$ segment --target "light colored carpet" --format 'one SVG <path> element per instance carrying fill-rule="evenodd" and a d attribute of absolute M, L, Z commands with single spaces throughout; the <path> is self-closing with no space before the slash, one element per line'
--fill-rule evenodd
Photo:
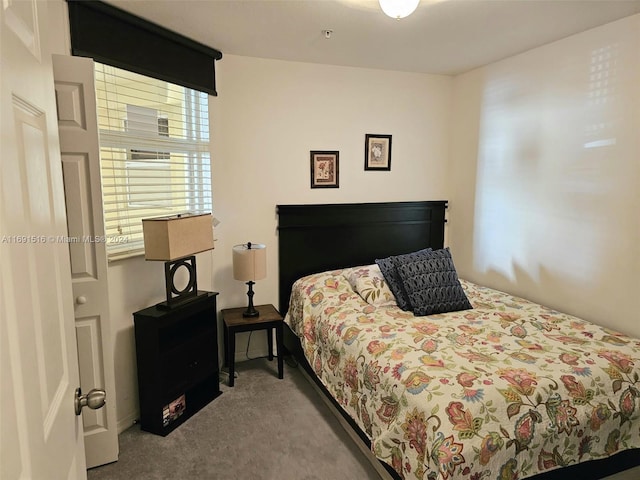
<path fill-rule="evenodd" d="M 166 437 L 162 437 L 141 431 L 137 424 L 119 435 L 120 453 L 118 462 L 88 470 L 88 480 L 140 479 L 147 480 L 181 479 L 250 480 L 294 479 L 299 480 L 326 480 L 330 479 L 359 480 L 378 479 L 379 475 L 342 427 L 299 369 L 285 365 L 284 380 L 277 379 L 277 362 L 258 359 L 235 364 L 239 375 L 233 388 L 229 388 L 224 380 L 220 388 L 224 393 Z"/>

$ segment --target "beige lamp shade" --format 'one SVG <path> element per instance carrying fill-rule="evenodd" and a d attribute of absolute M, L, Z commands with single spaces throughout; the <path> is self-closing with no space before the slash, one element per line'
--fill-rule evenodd
<path fill-rule="evenodd" d="M 145 260 L 152 260 L 171 261 L 205 251 L 214 249 L 212 215 L 208 214 L 188 214 L 142 219 L 145 251 Z"/>
<path fill-rule="evenodd" d="M 233 246 L 233 269 L 234 279 L 244 281 L 254 281 L 266 278 L 266 247 L 264 244 L 250 243 Z"/>

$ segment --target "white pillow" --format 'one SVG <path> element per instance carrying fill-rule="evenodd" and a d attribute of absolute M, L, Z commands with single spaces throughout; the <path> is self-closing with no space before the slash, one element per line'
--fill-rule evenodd
<path fill-rule="evenodd" d="M 396 301 L 392 292 L 389 288 L 379 267 L 377 264 L 363 266 L 350 268 L 343 270 L 343 275 L 350 284 L 353 290 L 357 293 L 368 303 L 377 307 L 396 306 Z"/>

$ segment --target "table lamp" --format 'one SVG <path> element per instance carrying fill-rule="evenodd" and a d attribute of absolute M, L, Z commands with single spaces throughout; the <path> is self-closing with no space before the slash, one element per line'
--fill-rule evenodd
<path fill-rule="evenodd" d="M 259 316 L 259 312 L 255 308 L 253 304 L 253 285 L 256 281 L 266 277 L 266 246 L 263 244 L 257 244 L 249 242 L 246 244 L 235 245 L 233 248 L 233 267 L 234 279 L 238 280 L 245 281 L 248 286 L 248 307 L 243 313 L 243 317 L 254 317 Z"/>
<path fill-rule="evenodd" d="M 165 279 L 166 301 L 158 304 L 158 308 L 168 310 L 200 298 L 206 298 L 206 293 L 199 293 L 197 289 L 197 279 L 195 254 L 214 249 L 212 215 L 208 214 L 181 214 L 170 216 L 142 219 L 145 251 L 145 260 L 165 261 Z M 180 288 L 175 285 L 175 276 L 182 266 L 188 272 L 188 282 L 184 288 Z"/>

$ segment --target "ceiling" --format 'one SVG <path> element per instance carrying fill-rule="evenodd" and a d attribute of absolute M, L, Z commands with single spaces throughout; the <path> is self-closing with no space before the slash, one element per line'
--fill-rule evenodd
<path fill-rule="evenodd" d="M 630 15 L 640 13 L 640 0 L 422 0 L 415 13 L 405 19 L 395 20 L 384 15 L 375 0 L 107 0 L 108 3 L 228 54 L 306 62 L 439 74 L 455 75 Z M 323 30 L 333 30 L 329 39 Z"/>

